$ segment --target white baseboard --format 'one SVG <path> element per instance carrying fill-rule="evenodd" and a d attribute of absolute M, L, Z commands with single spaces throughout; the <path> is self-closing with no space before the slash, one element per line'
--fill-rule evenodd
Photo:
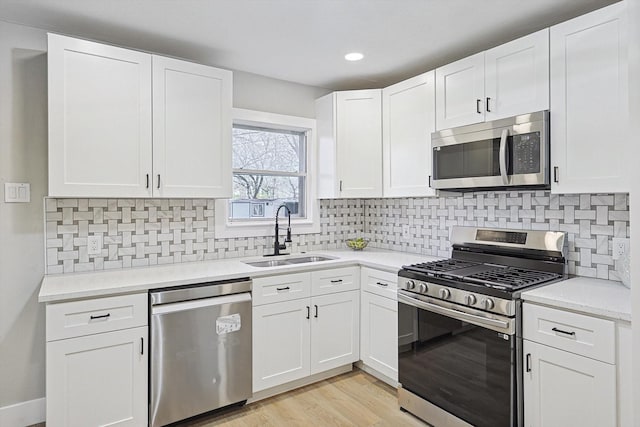
<path fill-rule="evenodd" d="M 46 416 L 46 409 L 45 398 L 42 398 L 23 402 L 3 407 L 0 407 L 0 426 L 5 427 L 23 427 L 45 422 Z"/>

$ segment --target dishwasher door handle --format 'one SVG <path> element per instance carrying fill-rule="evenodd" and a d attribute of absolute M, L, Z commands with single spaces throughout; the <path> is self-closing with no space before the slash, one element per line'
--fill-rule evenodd
<path fill-rule="evenodd" d="M 198 308 L 218 306 L 232 303 L 251 302 L 251 294 L 247 292 L 236 294 L 219 296 L 203 299 L 179 302 L 154 306 L 152 306 L 151 313 L 153 315 L 159 315 L 194 309 Z"/>

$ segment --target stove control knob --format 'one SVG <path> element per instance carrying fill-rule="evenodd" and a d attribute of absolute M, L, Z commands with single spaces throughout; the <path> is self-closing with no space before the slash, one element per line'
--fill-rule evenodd
<path fill-rule="evenodd" d="M 412 280 L 407 280 L 405 284 L 406 284 L 406 288 L 410 290 L 414 289 L 416 285 L 414 281 Z"/>
<path fill-rule="evenodd" d="M 466 304 L 471 306 L 475 304 L 477 301 L 477 299 L 475 295 L 471 294 L 465 296 L 465 302 Z"/>
<path fill-rule="evenodd" d="M 421 283 L 419 287 L 420 294 L 421 293 L 426 293 L 428 291 L 428 287 L 425 283 Z"/>
<path fill-rule="evenodd" d="M 441 298 L 446 300 L 447 299 L 451 296 L 451 294 L 450 290 L 446 288 L 442 288 L 441 290 L 440 288 L 439 294 Z"/>
<path fill-rule="evenodd" d="M 494 308 L 495 304 L 493 300 L 491 298 L 487 298 L 483 300 L 483 303 L 486 310 L 490 310 Z"/>

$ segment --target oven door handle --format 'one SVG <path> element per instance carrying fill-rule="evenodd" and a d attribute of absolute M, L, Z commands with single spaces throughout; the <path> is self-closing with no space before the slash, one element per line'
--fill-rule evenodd
<path fill-rule="evenodd" d="M 400 302 L 414 307 L 459 320 L 500 332 L 505 333 L 510 335 L 514 333 L 512 322 L 487 318 L 444 307 L 414 298 L 398 291 L 398 302 Z"/>
<path fill-rule="evenodd" d="M 499 150 L 499 162 L 500 174 L 502 178 L 502 183 L 507 186 L 509 181 L 507 173 L 508 172 L 507 163 L 507 145 L 508 129 L 503 129 L 501 134 Z"/>

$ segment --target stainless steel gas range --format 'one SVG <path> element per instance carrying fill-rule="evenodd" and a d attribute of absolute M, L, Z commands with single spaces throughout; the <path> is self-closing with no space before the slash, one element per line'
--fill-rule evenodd
<path fill-rule="evenodd" d="M 522 425 L 522 382 L 521 291 L 554 282 L 565 277 L 566 236 L 561 232 L 533 231 L 454 226 L 451 233 L 452 253 L 451 259 L 406 266 L 399 272 L 398 301 L 399 405 L 436 427 L 452 426 L 511 427 Z"/>

